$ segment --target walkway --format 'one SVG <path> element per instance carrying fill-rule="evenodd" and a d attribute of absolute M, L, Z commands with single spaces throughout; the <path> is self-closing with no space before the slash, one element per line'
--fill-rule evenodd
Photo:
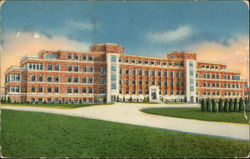
<path fill-rule="evenodd" d="M 243 140 L 249 140 L 249 125 L 229 123 L 212 122 L 178 118 L 147 114 L 140 111 L 139 109 L 155 107 L 153 108 L 164 107 L 198 107 L 198 105 L 190 104 L 180 105 L 152 104 L 133 104 L 121 103 L 117 103 L 111 106 L 109 105 L 86 107 L 72 109 L 59 109 L 49 108 L 27 107 L 21 107 L 5 106 L 1 109 L 10 109 L 24 111 L 40 112 L 60 114 L 71 116 L 75 116 L 96 119 L 111 121 L 115 122 L 124 123 L 143 126 L 163 129 L 170 130 L 192 133 L 196 134 L 209 135 L 229 138 Z"/>

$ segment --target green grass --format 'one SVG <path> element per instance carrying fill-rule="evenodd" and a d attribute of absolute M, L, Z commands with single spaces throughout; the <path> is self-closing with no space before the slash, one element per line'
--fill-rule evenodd
<path fill-rule="evenodd" d="M 81 103 L 77 104 L 72 103 L 70 104 L 63 103 L 59 104 L 60 103 L 56 104 L 52 104 L 46 103 L 48 104 L 32 103 L 9 103 L 7 104 L 1 104 L 1 106 L 23 106 L 38 107 L 54 108 L 69 109 L 70 109 L 82 107 L 94 106 L 103 105 L 112 105 L 112 103 L 102 104 L 82 104 L 84 103 L 80 104 Z"/>
<path fill-rule="evenodd" d="M 8 157 L 94 157 L 176 157 L 180 158 L 187 157 L 234 157 L 247 156 L 250 144 L 244 141 L 239 141 L 214 137 L 196 135 L 171 131 L 166 131 L 157 129 L 110 122 L 90 119 L 42 113 L 27 112 L 23 112 L 11 110 L 2 110 L 2 123 L 1 143 L 3 156 Z"/>
<path fill-rule="evenodd" d="M 245 113 L 233 112 L 203 112 L 199 109 L 201 108 L 153 108 L 151 109 L 143 109 L 142 111 L 146 113 L 160 115 L 174 117 L 191 119 L 195 119 L 209 121 L 230 122 L 237 123 L 248 123 L 248 120 L 245 119 L 244 114 Z"/>

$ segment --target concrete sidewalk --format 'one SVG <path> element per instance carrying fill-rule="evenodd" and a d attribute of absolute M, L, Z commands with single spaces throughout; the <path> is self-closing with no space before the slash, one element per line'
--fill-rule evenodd
<path fill-rule="evenodd" d="M 167 105 L 165 104 L 135 104 L 121 103 L 117 103 L 109 107 L 108 105 L 99 106 L 85 107 L 73 109 L 59 109 L 49 108 L 27 107 L 22 107 L 4 106 L 0 109 L 8 109 L 24 111 L 41 112 L 49 113 L 60 114 L 71 116 L 75 116 L 88 118 L 97 119 L 130 124 L 143 126 L 176 131 L 192 133 L 196 134 L 209 135 L 227 138 L 243 140 L 249 140 L 249 125 L 243 124 L 226 123 L 214 122 L 203 121 L 197 120 L 168 117 L 156 115 L 147 114 L 140 111 L 140 109 L 146 108 L 173 107 L 198 107 L 198 105 L 192 104 Z"/>

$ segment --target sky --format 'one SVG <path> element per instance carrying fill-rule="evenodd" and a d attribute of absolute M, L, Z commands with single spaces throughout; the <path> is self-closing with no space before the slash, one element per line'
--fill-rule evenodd
<path fill-rule="evenodd" d="M 41 49 L 57 50 L 88 51 L 90 45 L 97 43 L 116 43 L 125 47 L 125 54 L 132 55 L 158 57 L 162 57 L 167 53 L 174 51 L 196 52 L 199 60 L 216 61 L 228 64 L 230 69 L 241 71 L 243 78 L 248 78 L 249 67 L 249 55 L 248 6 L 242 1 L 208 1 L 204 2 L 190 1 L 186 2 L 182 1 L 158 1 L 130 2 L 122 1 L 116 2 L 82 1 L 7 1 L 1 5 L 1 40 L 3 53 L 2 62 L 2 73 L 11 65 L 18 65 L 20 58 L 26 55 L 36 55 Z"/>

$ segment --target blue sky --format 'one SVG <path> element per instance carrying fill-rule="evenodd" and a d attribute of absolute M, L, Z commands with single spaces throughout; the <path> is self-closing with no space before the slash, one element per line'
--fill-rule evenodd
<path fill-rule="evenodd" d="M 92 44 L 97 43 L 109 43 L 107 42 L 122 44 L 125 48 L 125 52 L 129 54 L 141 55 L 160 56 L 159 53 L 165 53 L 176 50 L 185 50 L 191 45 L 205 41 L 214 41 L 226 46 L 228 43 L 228 39 L 234 38 L 240 35 L 248 35 L 248 12 L 247 5 L 240 1 L 234 2 L 230 1 L 214 2 L 216 1 L 204 2 L 90 2 L 78 1 L 66 2 L 68 1 L 39 2 L 21 1 L 23 2 L 11 1 L 7 2 L 3 5 L 2 12 L 2 28 L 4 33 L 15 32 L 36 32 L 45 35 L 49 38 L 59 35 L 64 36 L 71 40 L 80 41 Z"/>

